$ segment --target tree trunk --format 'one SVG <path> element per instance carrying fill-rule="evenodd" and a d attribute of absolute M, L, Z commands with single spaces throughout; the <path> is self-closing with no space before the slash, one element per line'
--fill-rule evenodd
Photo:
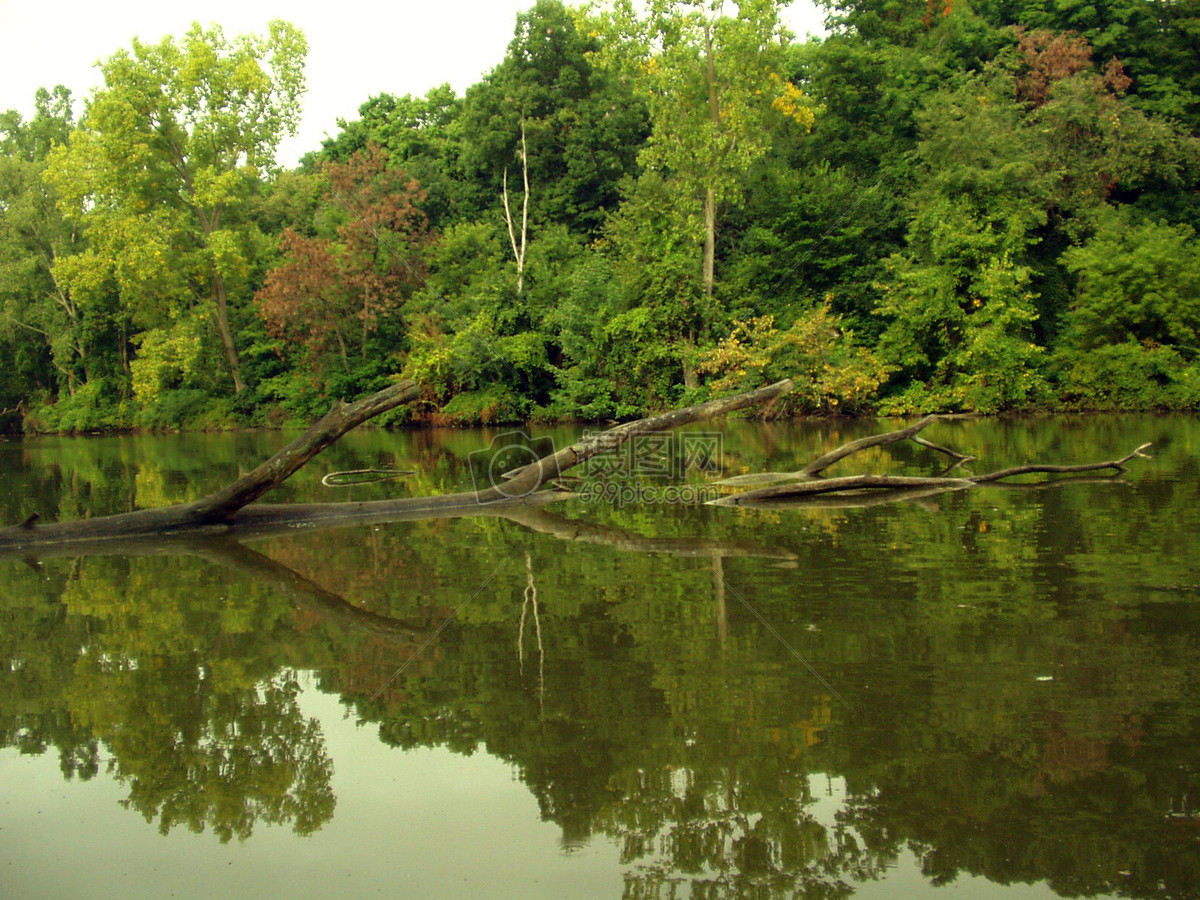
<path fill-rule="evenodd" d="M 705 299 L 710 302 L 713 296 L 715 280 L 715 242 L 716 220 L 716 205 L 715 192 L 712 187 L 707 187 L 705 195 L 703 214 L 704 218 L 704 243 L 702 281 Z"/>
<path fill-rule="evenodd" d="M 527 245 L 528 221 L 528 206 L 530 193 L 528 173 L 526 139 L 524 118 L 520 122 L 521 145 L 521 161 L 523 181 L 523 196 L 519 239 L 509 205 L 507 183 L 507 165 L 502 174 L 502 200 L 506 224 L 516 263 L 517 274 L 516 285 L 516 292 L 519 297 L 523 290 L 523 279 Z"/>
<path fill-rule="evenodd" d="M 355 426 L 400 404 L 416 398 L 419 390 L 413 381 L 404 381 L 350 405 L 338 401 L 324 417 L 268 460 L 230 485 L 193 503 L 36 527 L 17 527 L 0 530 L 0 551 L 34 551 L 37 547 L 116 540 L 124 541 L 163 536 L 222 534 L 230 530 L 237 513 L 244 507 L 284 481 L 311 459 Z"/>
<path fill-rule="evenodd" d="M 731 397 L 714 400 L 620 425 L 599 434 L 591 435 L 560 451 L 507 474 L 505 482 L 490 489 L 465 495 L 477 497 L 476 502 L 501 502 L 526 496 L 563 472 L 599 454 L 618 449 L 637 435 L 660 432 L 772 401 L 793 391 L 796 385 L 790 378 L 771 385 Z"/>
<path fill-rule="evenodd" d="M 705 300 L 711 300 L 714 289 L 716 212 L 716 191 L 711 181 L 706 187 L 703 213 L 705 234 L 702 276 Z M 717 82 L 711 24 L 706 23 L 704 31 L 707 87 L 710 119 L 713 125 L 713 135 L 720 130 L 720 104 Z M 710 151 L 715 155 L 718 149 L 714 146 Z M 710 166 L 715 164 L 710 159 Z"/>
<path fill-rule="evenodd" d="M 36 512 L 21 525 L 0 530 L 0 558 L 60 555 L 190 552 L 196 541 L 215 536 L 226 540 L 265 537 L 311 529 L 481 515 L 505 517 L 526 528 L 560 538 L 609 545 L 621 550 L 704 557 L 760 556 L 794 562 L 794 553 L 755 545 L 694 539 L 648 538 L 581 521 L 550 516 L 541 509 L 545 503 L 574 496 L 568 493 L 537 490 L 565 471 L 601 453 L 616 450 L 638 435 L 658 432 L 777 399 L 795 388 L 790 379 L 758 390 L 653 416 L 594 435 L 508 474 L 500 483 L 478 490 L 431 497 L 362 502 L 267 505 L 252 502 L 287 478 L 349 429 L 418 395 L 417 385 L 407 380 L 353 404 L 336 403 L 326 416 L 260 466 L 222 490 L 193 503 L 81 521 L 39 525 Z M 800 479 L 797 483 L 752 490 L 714 502 L 718 505 L 772 506 L 807 498 L 816 505 L 856 505 L 926 498 L 948 490 L 967 489 L 1024 474 L 1078 474 L 1110 469 L 1119 472 L 1150 445 L 1146 443 L 1120 459 L 1073 465 L 1028 464 L 977 475 L 911 477 L 870 474 L 825 479 L 815 473 L 860 450 L 906 439 L 955 458 L 954 470 L 972 458 L 920 438 L 917 433 L 939 417 L 928 417 L 905 428 L 851 442 L 818 458 L 802 471 L 779 476 L 736 476 L 721 484 L 761 484 L 765 480 Z M 1047 488 L 1067 481 L 1043 481 L 1004 487 Z M 863 499 L 864 491 L 874 491 L 874 499 Z M 719 564 L 714 563 L 714 577 L 720 574 Z M 1096 479 L 1076 478 L 1075 484 Z"/>
<path fill-rule="evenodd" d="M 680 359 L 685 387 L 690 389 L 698 386 L 698 382 L 693 357 L 695 342 L 694 332 L 690 332 L 684 337 Z"/>
<path fill-rule="evenodd" d="M 702 261 L 702 279 L 703 301 L 700 313 L 701 321 L 706 321 L 710 315 L 715 283 L 715 240 L 717 213 L 716 189 L 711 181 L 706 185 L 703 206 L 703 221 L 704 237 Z M 706 79 L 710 119 L 716 134 L 720 126 L 720 109 L 711 23 L 706 23 L 704 28 Z M 683 361 L 684 386 L 689 389 L 696 387 L 698 383 L 691 355 L 696 337 L 693 332 L 684 344 Z M 717 149 L 714 145 L 710 150 L 710 154 L 715 156 Z M 711 169 L 707 175 L 710 179 L 714 176 Z M 709 165 L 714 166 L 713 159 L 709 159 Z"/>
<path fill-rule="evenodd" d="M 415 382 L 406 379 L 356 403 L 348 404 L 338 400 L 326 415 L 275 455 L 224 489 L 184 507 L 190 516 L 205 521 L 227 521 L 239 510 L 280 484 L 344 434 L 363 422 L 417 397 L 420 392 Z"/>
<path fill-rule="evenodd" d="M 229 323 L 227 293 L 223 280 L 214 267 L 212 271 L 210 281 L 212 298 L 215 306 L 217 327 L 224 349 L 231 376 L 234 384 L 235 394 L 239 395 L 245 390 L 240 371 L 240 360 Z"/>
<path fill-rule="evenodd" d="M 1101 462 L 1070 465 L 1029 464 L 1011 467 L 979 475 L 967 473 L 951 476 L 947 474 L 931 477 L 894 475 L 870 473 L 830 478 L 819 477 L 819 473 L 835 463 L 861 450 L 907 439 L 957 460 L 950 470 L 956 469 L 974 458 L 918 437 L 918 433 L 941 418 L 932 414 L 905 428 L 852 441 L 821 456 L 797 472 L 772 475 L 741 475 L 719 482 L 726 486 L 744 486 L 782 481 L 792 482 L 753 489 L 713 501 L 713 505 L 730 506 L 773 504 L 827 495 L 855 494 L 865 491 L 884 491 L 897 498 L 926 497 L 938 492 L 973 488 L 979 485 L 994 484 L 1015 476 L 1029 474 L 1076 474 L 1107 470 L 1122 471 L 1131 459 L 1144 456 L 1143 451 L 1151 445 L 1143 444 L 1123 457 Z"/>

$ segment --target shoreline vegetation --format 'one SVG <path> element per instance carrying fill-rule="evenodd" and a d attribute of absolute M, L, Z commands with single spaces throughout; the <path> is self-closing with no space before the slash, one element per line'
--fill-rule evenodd
<path fill-rule="evenodd" d="M 446 85 L 419 96 L 378 93 L 292 171 L 276 165 L 276 149 L 300 117 L 307 41 L 299 28 L 277 20 L 264 35 L 226 36 L 217 25 L 116 50 L 101 65 L 105 85 L 80 101 L 64 85 L 37 92 L 33 117 L 0 113 L 0 433 L 229 430 L 305 426 L 337 399 L 367 396 L 406 378 L 421 386 L 418 398 L 371 424 L 454 426 L 628 421 L 793 378 L 797 389 L 769 410 L 771 417 L 1109 411 L 1196 411 L 1200 399 L 1200 73 L 1195 66 L 1196 5 L 1114 0 L 1086 7 L 1040 2 L 829 0 L 828 36 L 802 41 L 781 28 L 777 0 L 660 3 L 644 15 L 622 0 L 577 7 L 541 0 L 519 15 L 506 56 L 460 97 Z"/>
<path fill-rule="evenodd" d="M 785 421 L 837 423 L 840 419 L 866 422 L 892 420 L 915 422 L 925 416 L 934 415 L 947 420 L 993 419 L 1003 421 L 1030 421 L 1045 417 L 1100 417 L 1123 414 L 1140 414 L 1152 416 L 1167 416 L 1189 413 L 1193 410 L 1156 407 L 1147 409 L 1117 408 L 1026 407 L 986 412 L 883 413 L 869 408 L 848 415 L 839 411 L 799 412 L 783 416 L 762 410 L 742 410 L 728 415 L 729 419 L 770 423 Z M 133 424 L 102 429 L 50 431 L 7 429 L 0 422 L 0 442 L 24 438 L 53 437 L 85 437 L 207 434 L 300 433 L 313 424 L 298 419 L 275 424 L 228 422 L 201 425 L 179 424 L 153 427 Z M 417 431 L 447 429 L 452 431 L 480 429 L 494 431 L 509 428 L 532 429 L 529 434 L 536 434 L 541 429 L 602 424 L 599 420 L 588 420 L 579 418 L 506 420 L 499 421 L 443 422 L 384 416 L 385 421 L 370 420 L 355 427 L 360 430 L 393 431 Z M 607 419 L 602 422 L 607 425 L 628 424 L 636 420 L 631 417 L 623 420 Z M 669 409 L 650 409 L 649 415 L 665 414 Z M 706 397 L 710 400 L 727 399 L 730 395 Z"/>

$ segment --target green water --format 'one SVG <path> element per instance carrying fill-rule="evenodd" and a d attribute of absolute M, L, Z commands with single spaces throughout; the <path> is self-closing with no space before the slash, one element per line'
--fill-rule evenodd
<path fill-rule="evenodd" d="M 1197 897 L 1200 888 L 1200 425 L 1188 417 L 1132 417 L 940 422 L 926 436 L 978 455 L 975 472 L 1031 461 L 1067 463 L 1113 458 L 1151 440 L 1153 459 L 1135 460 L 1124 476 L 931 495 L 906 502 L 741 510 L 667 501 L 714 497 L 716 473 L 795 470 L 820 452 L 882 426 L 855 422 L 772 426 L 735 422 L 673 438 L 630 475 L 631 459 L 588 471 L 590 496 L 513 514 L 371 525 L 233 542 L 141 546 L 135 553 L 0 560 L 0 883 L 9 897 L 399 896 L 404 897 Z M 280 446 L 287 436 L 269 433 L 219 436 L 56 438 L 0 443 L 0 522 L 68 519 L 178 502 L 214 489 Z M 278 500 L 343 500 L 431 494 L 469 488 L 492 432 L 428 431 L 351 434 L 280 490 Z M 936 474 L 946 460 L 907 442 L 869 451 L 830 470 Z M 324 488 L 322 475 L 358 468 L 415 472 L 384 483 Z M 579 431 L 560 428 L 541 436 L 562 444 Z"/>

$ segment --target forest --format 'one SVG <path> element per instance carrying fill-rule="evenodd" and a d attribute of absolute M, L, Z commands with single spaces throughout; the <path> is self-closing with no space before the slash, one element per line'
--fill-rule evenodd
<path fill-rule="evenodd" d="M 1198 408 L 1200 403 L 1200 65 L 1200 4 L 1195 0 L 826 0 L 828 35 L 801 41 L 781 26 L 779 0 L 615 0 L 576 7 L 540 0 L 517 18 L 506 56 L 461 97 L 446 85 L 419 96 L 374 95 L 293 170 L 277 164 L 277 146 L 298 124 L 305 87 L 305 35 L 279 20 L 265 34 L 228 37 L 216 25 L 118 50 L 101 64 L 104 84 L 81 102 L 63 85 L 37 91 L 33 117 L 0 113 L 0 430 L 36 433 L 291 426 L 317 417 L 333 399 L 360 396 L 406 378 L 420 386 L 419 398 L 376 421 L 444 424 L 624 420 L 793 377 L 798 387 L 773 415 Z"/>

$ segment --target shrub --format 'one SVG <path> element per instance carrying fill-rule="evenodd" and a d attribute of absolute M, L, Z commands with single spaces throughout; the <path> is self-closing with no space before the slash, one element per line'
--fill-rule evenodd
<path fill-rule="evenodd" d="M 114 379 L 103 378 L 80 385 L 72 396 L 58 396 L 56 401 L 34 406 L 22 424 L 27 433 L 71 433 L 120 430 L 131 426 L 130 404 L 123 396 L 122 384 Z"/>
<path fill-rule="evenodd" d="M 850 412 L 865 409 L 894 368 L 885 365 L 871 350 L 854 344 L 852 334 L 841 329 L 841 320 L 824 304 L 804 314 L 789 328 L 781 332 L 775 325 L 773 316 L 766 316 L 739 323 L 718 346 L 702 355 L 697 371 L 721 376 L 709 386 L 715 391 L 743 391 L 788 377 L 796 379 L 798 389 L 777 407 L 777 412 L 802 412 L 815 413 Z"/>

